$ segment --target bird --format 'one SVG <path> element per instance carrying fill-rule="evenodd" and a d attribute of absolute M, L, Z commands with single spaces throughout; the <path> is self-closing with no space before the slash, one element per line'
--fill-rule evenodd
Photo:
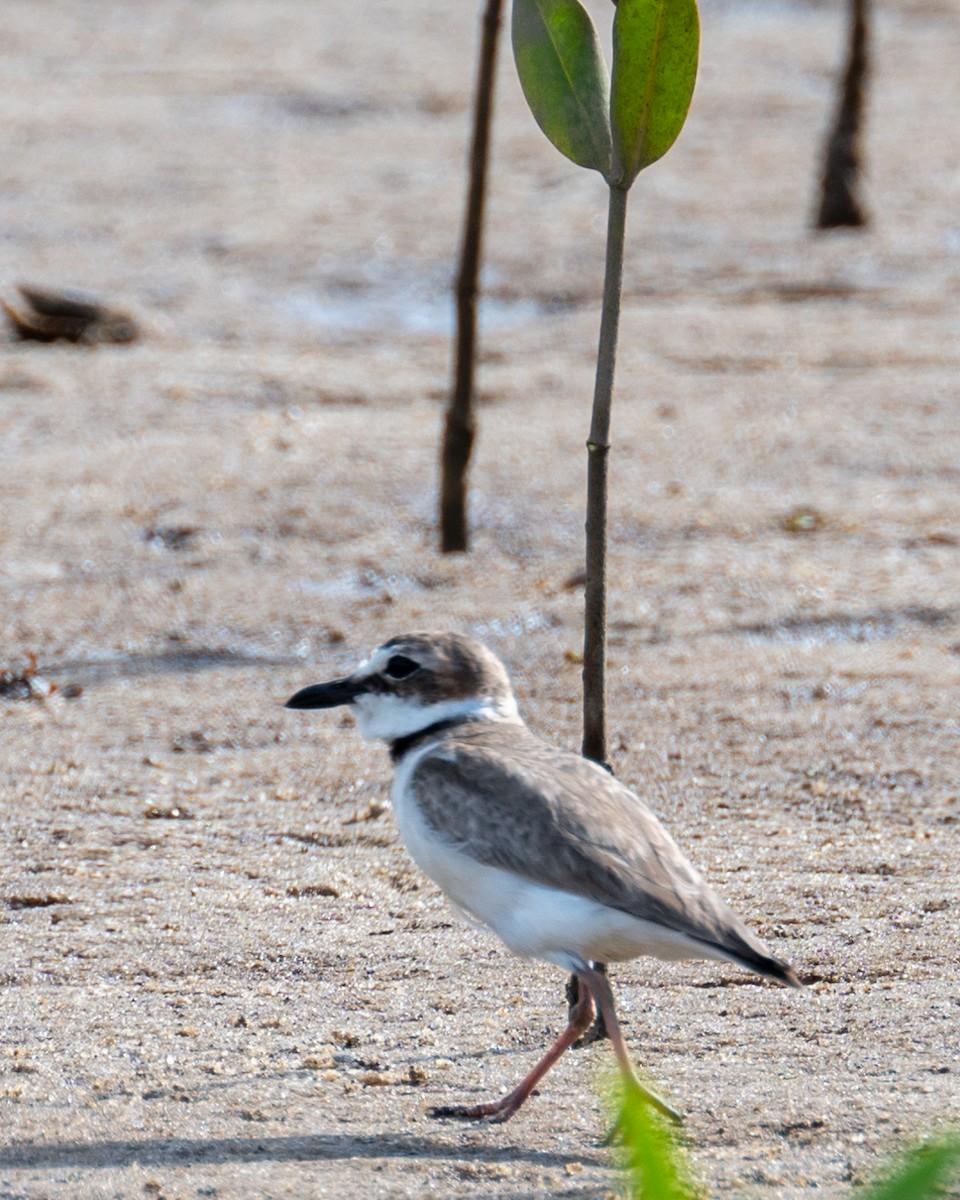
<path fill-rule="evenodd" d="M 667 960 L 704 959 L 727 961 L 788 986 L 803 986 L 793 967 L 772 954 L 697 873 L 650 807 L 599 764 L 539 739 L 522 720 L 505 665 L 483 642 L 457 632 L 417 632 L 388 639 L 349 676 L 302 688 L 285 705 L 300 710 L 350 706 L 363 739 L 386 741 L 395 771 L 391 799 L 401 838 L 415 862 L 464 916 L 489 928 L 519 957 L 546 961 L 576 976 L 579 985 L 567 1026 L 536 1064 L 509 1093 L 486 1102 L 432 1107 L 430 1116 L 501 1123 L 514 1116 L 557 1060 L 590 1027 L 598 1009 L 605 1021 L 621 1073 L 664 1116 L 680 1121 L 681 1113 L 638 1081 L 618 1019 L 610 981 L 595 964 L 624 961 L 647 955 Z"/>

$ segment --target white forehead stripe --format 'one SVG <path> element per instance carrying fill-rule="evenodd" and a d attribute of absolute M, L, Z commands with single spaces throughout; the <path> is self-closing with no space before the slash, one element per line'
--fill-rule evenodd
<path fill-rule="evenodd" d="M 384 647 L 378 647 L 368 658 L 361 662 L 353 674 L 355 678 L 368 678 L 374 675 L 382 673 L 393 654 L 391 650 Z"/>

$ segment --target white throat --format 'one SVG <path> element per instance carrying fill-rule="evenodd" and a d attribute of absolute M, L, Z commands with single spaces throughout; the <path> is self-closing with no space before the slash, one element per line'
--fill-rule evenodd
<path fill-rule="evenodd" d="M 440 721 L 463 719 L 518 722 L 520 718 L 515 701 L 512 696 L 496 701 L 487 698 L 477 697 L 420 704 L 409 698 L 373 693 L 367 693 L 356 697 L 352 706 L 355 713 L 360 734 L 366 740 L 392 741 L 415 734 Z"/>

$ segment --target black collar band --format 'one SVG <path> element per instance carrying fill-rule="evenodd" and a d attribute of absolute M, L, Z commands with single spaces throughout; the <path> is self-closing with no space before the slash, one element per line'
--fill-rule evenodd
<path fill-rule="evenodd" d="M 459 717 L 439 721 L 403 737 L 393 740 L 390 744 L 389 751 L 392 762 L 396 765 L 413 749 L 428 739 L 442 732 L 464 723 L 464 717 Z"/>

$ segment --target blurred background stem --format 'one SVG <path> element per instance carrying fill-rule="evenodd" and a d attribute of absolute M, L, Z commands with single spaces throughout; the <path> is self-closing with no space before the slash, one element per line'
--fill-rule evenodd
<path fill-rule="evenodd" d="M 848 40 L 847 57 L 839 87 L 836 112 L 826 147 L 819 208 L 816 221 L 816 228 L 859 227 L 867 224 L 867 215 L 860 197 L 861 154 L 860 141 L 869 65 L 869 35 L 870 15 L 869 0 L 848 0 Z"/>
<path fill-rule="evenodd" d="M 476 350 L 478 284 L 482 251 L 482 240 L 496 64 L 503 0 L 487 0 L 483 18 L 480 53 L 474 104 L 474 116 L 467 197 L 456 291 L 456 339 L 453 389 L 446 417 L 441 454 L 440 540 L 442 552 L 466 552 L 470 546 L 467 513 L 467 473 L 476 431 L 473 402 Z"/>

